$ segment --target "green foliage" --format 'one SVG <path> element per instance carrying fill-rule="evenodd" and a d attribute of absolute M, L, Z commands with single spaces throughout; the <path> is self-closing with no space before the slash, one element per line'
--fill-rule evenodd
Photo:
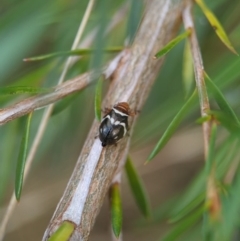
<path fill-rule="evenodd" d="M 7 95 L 22 94 L 26 93 L 33 94 L 37 94 L 46 93 L 52 91 L 51 89 L 43 88 L 38 88 L 27 86 L 10 86 L 8 87 L 1 87 L 0 90 L 0 95 Z"/>
<path fill-rule="evenodd" d="M 129 156 L 128 158 L 125 165 L 125 169 L 130 186 L 136 202 L 140 210 L 145 217 L 146 218 L 150 218 L 151 216 L 151 210 L 150 206 L 149 199 L 147 196 L 145 189 L 141 180 L 135 169 L 131 160 Z"/>
<path fill-rule="evenodd" d="M 204 225 L 214 241 L 231 240 L 239 225 L 240 220 L 237 214 L 240 207 L 239 194 L 239 138 L 240 134 L 239 123 L 240 105 L 239 98 L 240 60 L 220 44 L 197 8 L 193 12 L 199 41 L 203 57 L 204 66 L 211 79 L 206 74 L 205 79 L 211 103 L 211 111 L 206 118 L 201 118 L 196 92 L 189 98 L 194 82 L 189 50 L 186 45 L 183 56 L 183 40 L 189 33 L 185 32 L 174 39 L 158 54 L 162 56 L 167 53 L 163 67 L 145 106 L 140 113 L 131 139 L 132 147 L 131 151 L 140 150 L 150 151 L 152 144 L 159 140 L 147 161 L 157 158 L 146 169 L 146 180 L 150 183 L 149 187 L 155 187 L 157 191 L 152 195 L 154 204 L 160 208 L 152 210 L 153 221 L 143 223 L 147 227 L 137 227 L 124 230 L 124 232 L 138 233 L 141 228 L 141 235 L 148 231 L 147 225 L 158 225 L 168 219 L 169 234 L 158 233 L 162 240 L 177 240 L 182 236 L 186 240 L 202 240 L 202 230 Z M 0 40 L 1 51 L 0 60 L 0 110 L 18 102 L 20 94 L 40 94 L 50 90 L 50 86 L 55 86 L 61 73 L 63 65 L 62 57 L 83 54 L 84 58 L 74 64 L 67 73 L 66 80 L 87 71 L 91 68 L 99 68 L 113 57 L 105 52 L 112 53 L 120 50 L 111 46 L 125 46 L 126 35 L 129 37 L 128 45 L 133 40 L 143 12 L 143 1 L 132 0 L 123 20 L 106 36 L 105 31 L 113 21 L 113 15 L 121 7 L 122 1 L 101 1 L 97 2 L 83 35 L 83 39 L 94 31 L 98 32 L 91 46 L 75 51 L 63 51 L 70 49 L 88 1 L 73 1 L 55 0 L 46 2 L 26 0 L 21 1 L 11 0 L 2 0 L 1 5 Z M 51 184 L 44 182 L 48 174 L 57 182 L 69 177 L 67 170 L 75 165 L 76 156 L 84 142 L 94 116 L 94 85 L 79 94 L 72 95 L 57 103 L 39 149 L 38 148 L 29 182 L 34 184 L 27 197 Z M 200 123 L 211 120 L 217 123 L 218 134 L 209 157 L 216 165 L 216 178 L 219 182 L 219 190 L 222 208 L 222 222 L 213 224 L 210 218 L 206 215 L 207 209 L 204 203 L 205 198 L 207 174 L 203 156 L 198 153 L 181 163 L 187 167 L 201 160 L 202 166 L 196 178 L 189 182 L 188 187 L 185 191 L 179 191 L 177 183 L 159 182 L 160 175 L 153 175 L 160 169 L 160 165 L 168 163 L 168 155 L 159 161 L 157 155 L 175 134 L 188 133 L 200 127 L 194 122 L 198 118 Z M 16 191 L 19 200 L 21 193 L 27 147 L 27 139 L 32 139 L 34 132 L 29 133 L 21 119 L 0 127 L 0 200 L 8 200 L 8 196 L 12 189 L 12 180 L 15 170 L 15 161 L 24 128 L 25 136 L 20 152 L 16 178 Z M 224 44 L 235 53 L 240 51 L 239 39 L 240 33 L 239 14 L 240 4 L 238 0 L 227 1 L 218 0 L 206 2 L 220 21 L 217 21 L 205 6 L 205 13 L 211 21 Z M 144 215 L 148 216 L 150 212 L 149 203 L 140 179 L 131 163 L 127 162 L 126 171 L 137 204 Z M 120 234 L 122 226 L 122 212 L 119 186 L 114 190 L 112 210 L 112 224 L 116 237 Z M 20 217 L 16 222 L 21 223 L 20 232 L 10 228 L 5 240 L 27 240 L 24 231 L 29 232 L 34 224 L 41 228 L 37 214 L 28 224 Z M 72 224 L 66 222 L 49 240 L 67 240 L 74 228 Z M 38 128 L 43 110 L 35 111 L 31 126 L 34 131 Z M 36 56 L 49 61 L 22 62 L 27 56 Z M 100 120 L 100 110 L 101 98 L 96 98 L 97 116 Z M 169 197 L 165 190 L 170 190 L 176 198 L 171 197 L 162 205 L 162 200 Z M 179 168 L 172 162 L 163 172 Z M 41 211 L 41 217 L 49 216 L 49 207 Z M 29 210 L 38 209 L 35 201 L 29 204 Z M 125 211 L 123 214 L 129 223 L 134 221 Z M 36 231 L 33 240 L 39 240 L 40 231 Z M 138 156 L 140 162 L 145 160 L 146 154 Z M 102 88 L 103 98 L 108 83 Z M 185 145 L 190 149 L 192 143 L 186 142 Z M 223 24 L 228 36 L 219 24 Z M 196 142 L 195 135 L 190 142 Z M 36 173 L 36 169 L 40 174 L 40 180 Z M 13 234 L 21 232 L 17 238 Z M 169 151 L 175 154 L 175 148 Z M 187 176 L 189 169 L 185 167 Z M 59 231 L 63 229 L 65 234 Z M 100 93 L 99 88 L 96 93 Z"/>
<path fill-rule="evenodd" d="M 51 58 L 63 56 L 69 57 L 70 56 L 80 56 L 92 54 L 95 50 L 91 49 L 76 49 L 78 50 L 64 51 L 42 55 L 35 57 L 26 58 L 23 60 L 27 62 L 34 61 L 45 60 Z M 124 48 L 120 47 L 112 47 L 102 50 L 106 53 L 113 53 L 121 51 Z"/>
<path fill-rule="evenodd" d="M 227 116 L 235 122 L 237 126 L 239 123 L 239 121 L 234 111 L 230 105 L 229 105 L 227 100 L 226 100 L 224 96 L 221 92 L 219 88 L 214 83 L 206 73 L 205 74 L 207 87 L 208 87 L 214 98 L 218 104 L 220 108 L 225 114 Z"/>
<path fill-rule="evenodd" d="M 186 30 L 186 31 L 178 36 L 172 40 L 166 45 L 158 52 L 155 54 L 155 58 L 159 58 L 166 54 L 170 51 L 181 41 L 190 35 L 191 31 L 190 30 Z"/>
<path fill-rule="evenodd" d="M 17 166 L 16 170 L 15 185 L 15 195 L 17 200 L 19 201 L 20 199 L 23 185 L 24 177 L 25 164 L 26 162 L 28 147 L 29 139 L 30 125 L 32 117 L 32 113 L 30 113 L 26 121 L 26 124 L 20 147 L 19 153 Z"/>
<path fill-rule="evenodd" d="M 192 58 L 190 49 L 190 45 L 188 41 L 186 41 L 185 44 L 183 56 L 183 69 L 182 73 L 183 77 L 183 84 L 185 92 L 185 97 L 188 97 L 191 92 L 192 86 L 193 88 L 194 80 L 194 74 L 193 69 Z"/>
<path fill-rule="evenodd" d="M 102 95 L 102 82 L 103 82 L 102 78 L 100 78 L 97 83 L 95 93 L 95 116 L 98 121 L 101 121 L 101 115 L 102 109 L 101 111 Z"/>
<path fill-rule="evenodd" d="M 201 204 L 203 207 L 204 196 L 205 198 L 205 193 L 202 193 L 200 194 L 186 205 L 186 206 L 179 211 L 179 213 L 173 214 L 175 215 L 171 217 L 169 221 L 170 223 L 174 223 L 180 221 L 192 212 L 194 212 Z"/>
<path fill-rule="evenodd" d="M 204 2 L 203 0 L 195 0 L 200 7 L 210 23 L 218 36 L 221 40 L 229 49 L 230 50 L 237 55 L 239 55 L 238 54 L 232 45 L 229 39 L 222 26 L 216 17 L 212 12 L 212 11 L 208 9 L 208 8 Z"/>
<path fill-rule="evenodd" d="M 240 207 L 240 198 L 238 194 L 238 191 L 240 187 L 240 179 L 239 170 L 236 170 L 236 177 L 232 185 L 229 189 L 229 194 L 228 196 L 224 196 L 222 200 L 222 205 L 223 210 L 222 213 L 223 217 L 222 221 L 219 225 L 215 231 L 217 236 L 216 238 L 215 240 L 219 240 L 218 237 L 219 238 L 223 241 L 231 240 L 232 237 L 233 239 L 234 234 L 234 230 L 237 230 L 239 226 L 239 216 L 235 214 L 239 213 Z"/>
<path fill-rule="evenodd" d="M 216 122 L 215 124 L 213 121 L 212 126 L 210 137 L 210 140 L 208 154 L 206 162 L 206 175 L 209 176 L 212 170 L 214 164 L 215 154 L 215 146 L 217 131 L 217 127 Z"/>
<path fill-rule="evenodd" d="M 221 111 L 211 111 L 210 113 L 221 125 L 227 129 L 230 133 L 239 137 L 240 129 L 240 128 L 239 124 L 235 122 L 236 121 L 232 119 L 223 112 Z"/>
<path fill-rule="evenodd" d="M 58 102 L 56 104 L 52 112 L 52 116 L 56 115 L 60 113 L 70 106 L 76 99 L 78 97 L 79 93 L 78 93 L 76 94 L 75 94 L 68 96 L 62 100 L 61 100 Z"/>
<path fill-rule="evenodd" d="M 194 210 L 194 208 L 198 207 L 204 199 L 204 196 L 201 195 L 205 195 L 204 190 L 205 190 L 204 185 L 206 184 L 205 181 L 205 177 L 206 177 L 202 171 L 192 182 L 188 188 L 185 192 L 173 207 L 169 215 L 172 222 L 186 216 L 186 214 L 190 213 L 190 211 Z"/>
<path fill-rule="evenodd" d="M 180 124 L 183 118 L 186 116 L 196 100 L 196 89 L 191 96 L 185 103 L 183 106 L 175 116 L 162 136 L 148 158 L 147 162 L 151 161 L 160 151 L 166 144 L 176 130 Z"/>
<path fill-rule="evenodd" d="M 143 8 L 143 0 L 130 0 L 131 4 L 129 16 L 127 27 L 127 33 L 126 35 L 128 39 L 128 40 L 130 44 L 133 40 L 135 36 L 137 30 L 139 26 L 139 24 L 141 20 Z"/>
<path fill-rule="evenodd" d="M 178 237 L 184 233 L 184 232 L 197 223 L 201 217 L 204 209 L 201 207 L 194 212 L 194 213 L 190 215 L 186 218 L 182 220 L 182 222 L 172 229 L 167 235 L 160 239 L 162 241 L 172 241 L 177 240 Z"/>
<path fill-rule="evenodd" d="M 75 228 L 73 224 L 73 223 L 66 221 L 64 221 L 61 225 L 56 231 L 48 240 L 49 241 L 68 241 L 72 234 Z"/>
<path fill-rule="evenodd" d="M 110 199 L 111 215 L 111 219 L 112 227 L 114 235 L 118 238 L 120 236 L 122 228 L 122 208 L 120 192 L 120 187 L 118 183 L 114 183 L 110 188 Z"/>

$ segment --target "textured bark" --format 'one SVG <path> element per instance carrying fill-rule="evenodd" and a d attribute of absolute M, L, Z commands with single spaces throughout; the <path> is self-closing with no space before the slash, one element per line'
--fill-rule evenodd
<path fill-rule="evenodd" d="M 78 76 L 73 79 L 67 81 L 53 88 L 53 91 L 49 93 L 39 95 L 25 99 L 9 107 L 2 109 L 0 109 L 0 125 L 5 124 L 8 122 L 27 114 L 30 113 L 39 108 L 41 108 L 53 103 L 69 95 L 81 90 L 89 85 L 93 80 L 93 78 L 91 78 L 91 74 L 87 73 L 82 75 Z"/>
<path fill-rule="evenodd" d="M 103 107 L 110 107 L 118 102 L 127 101 L 133 110 L 141 110 L 162 64 L 163 59 L 157 60 L 152 57 L 176 34 L 181 22 L 181 13 L 187 0 L 147 0 L 145 13 L 134 42 L 130 48 L 125 50 L 123 56 L 111 78 L 111 83 L 107 94 L 103 102 Z M 100 141 L 94 137 L 98 134 L 99 123 L 95 119 L 89 134 L 75 167 L 74 171 L 62 198 L 59 203 L 50 223 L 45 233 L 43 240 L 47 240 L 48 237 L 52 235 L 65 219 L 75 223 L 75 230 L 70 240 L 88 240 L 89 235 L 96 218 L 112 180 L 116 173 L 121 171 L 120 165 L 124 164 L 129 148 L 130 138 L 125 138 L 116 146 L 109 146 L 102 148 Z M 129 118 L 129 123 L 132 131 L 137 115 L 133 118 Z"/>

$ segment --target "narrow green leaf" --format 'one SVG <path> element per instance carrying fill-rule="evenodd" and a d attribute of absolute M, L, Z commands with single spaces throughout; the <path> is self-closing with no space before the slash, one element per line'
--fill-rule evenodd
<path fill-rule="evenodd" d="M 65 57 L 72 56 L 76 56 L 87 55 L 91 54 L 96 50 L 92 49 L 75 49 L 77 50 L 66 51 L 62 51 L 39 56 L 27 58 L 24 59 L 25 62 L 36 61 L 43 60 L 56 57 L 63 56 L 67 56 Z M 102 50 L 106 53 L 112 53 L 119 52 L 124 48 L 122 47 L 112 47 Z"/>
<path fill-rule="evenodd" d="M 239 124 L 239 121 L 235 113 L 231 107 L 228 103 L 224 96 L 220 90 L 211 79 L 207 74 L 205 71 L 204 75 L 205 73 L 206 82 L 207 86 L 212 94 L 213 94 L 214 98 L 218 104 L 222 111 L 226 113 L 226 115 L 230 115 L 228 116 L 233 119 L 236 123 L 237 124 Z"/>
<path fill-rule="evenodd" d="M 199 6 L 202 10 L 209 22 L 213 28 L 220 39 L 226 46 L 229 50 L 233 52 L 234 54 L 239 55 L 232 45 L 227 35 L 222 26 L 214 14 L 206 5 L 203 0 L 195 0 Z"/>
<path fill-rule="evenodd" d="M 210 141 L 209 146 L 208 154 L 206 162 L 206 175 L 209 176 L 213 166 L 214 161 L 215 147 L 216 138 L 217 130 L 217 125 L 214 121 L 212 124 L 212 125 L 210 137 Z"/>
<path fill-rule="evenodd" d="M 184 218 L 195 209 L 200 205 L 203 204 L 205 197 L 205 192 L 200 194 L 190 202 L 181 210 L 173 216 L 171 216 L 169 222 L 172 223 L 178 222 L 178 221 L 183 219 Z"/>
<path fill-rule="evenodd" d="M 52 91 L 52 89 L 50 88 L 43 88 L 27 86 L 9 86 L 7 87 L 1 87 L 0 90 L 0 95 L 6 95 L 21 94 L 28 93 L 33 94 L 37 94 L 46 93 Z"/>
<path fill-rule="evenodd" d="M 191 183 L 189 187 L 187 189 L 183 194 L 176 204 L 172 208 L 170 217 L 176 217 L 182 210 L 187 209 L 187 206 L 200 195 L 205 192 L 206 181 L 206 177 L 204 172 L 203 171 L 198 174 L 198 175 Z"/>
<path fill-rule="evenodd" d="M 201 195 L 205 193 L 206 181 L 206 171 L 203 171 L 198 174 L 197 178 L 195 178 L 188 188 L 183 194 L 182 196 L 172 207 L 170 218 L 174 220 L 175 219 L 179 218 L 188 212 L 188 206 L 194 206 L 194 203 L 196 203 L 201 199 Z M 219 179 L 223 178 L 223 177 L 227 171 L 229 166 L 229 164 L 236 154 L 236 150 L 238 150 L 238 143 L 237 145 L 233 142 L 237 139 L 232 136 L 231 136 L 221 143 L 218 149 L 218 151 L 216 155 L 217 170 L 217 178 Z"/>
<path fill-rule="evenodd" d="M 46 59 L 62 56 L 76 56 L 90 54 L 92 51 L 92 49 L 83 49 L 79 50 L 65 51 L 61 51 L 53 53 L 37 56 L 23 59 L 23 61 L 27 62 L 34 61 L 44 60 Z"/>
<path fill-rule="evenodd" d="M 51 115 L 53 116 L 58 114 L 65 110 L 68 107 L 72 104 L 77 97 L 78 97 L 79 93 L 78 93 L 68 96 L 65 98 L 56 103 L 55 106 Z"/>
<path fill-rule="evenodd" d="M 194 74 L 193 69 L 192 58 L 190 49 L 190 45 L 188 41 L 186 41 L 183 55 L 183 69 L 182 73 L 183 79 L 183 84 L 185 92 L 185 98 L 188 98 L 194 83 Z"/>
<path fill-rule="evenodd" d="M 195 102 L 197 97 L 197 91 L 195 90 L 191 96 L 186 102 L 183 106 L 179 111 L 171 122 L 161 138 L 158 142 L 154 149 L 149 156 L 147 160 L 147 162 L 151 161 L 160 151 L 166 144 L 169 140 L 178 127 L 182 120 L 186 115 L 191 108 Z"/>
<path fill-rule="evenodd" d="M 14 164 L 9 160 L 13 160 L 15 158 L 15 154 L 14 150 L 19 146 L 18 139 L 16 138 L 18 135 L 18 124 L 20 124 L 16 121 L 11 121 L 6 125 L 1 127 L 0 130 L 0 154 L 1 152 L 0 159 L 0 203 L 3 203 L 6 196 L 6 194 L 9 189 L 9 183 L 11 179 L 12 181 L 12 169 Z"/>
<path fill-rule="evenodd" d="M 151 210 L 150 206 L 149 199 L 147 196 L 144 186 L 129 156 L 128 158 L 125 165 L 125 169 L 130 186 L 136 202 L 140 210 L 146 218 L 149 218 L 151 215 Z"/>
<path fill-rule="evenodd" d="M 141 0 L 133 0 L 129 1 L 130 5 L 130 10 L 128 16 L 127 31 L 126 35 L 128 40 L 128 44 L 131 44 L 136 34 L 137 29 L 138 31 L 139 23 L 141 22 L 142 14 L 144 7 L 144 2 Z"/>
<path fill-rule="evenodd" d="M 15 194 L 16 198 L 18 201 L 20 200 L 23 183 L 24 177 L 24 172 L 27 155 L 28 143 L 29 139 L 30 125 L 32 117 L 32 113 L 30 113 L 27 118 L 26 123 L 26 125 L 22 139 L 19 152 L 17 165 L 15 183 Z"/>
<path fill-rule="evenodd" d="M 209 216 L 208 210 L 207 212 L 206 210 L 203 214 L 202 228 L 203 240 L 206 241 L 212 241 L 216 240 L 214 238 L 214 234 L 213 223 L 211 222 L 211 218 Z"/>
<path fill-rule="evenodd" d="M 120 187 L 118 183 L 114 183 L 110 188 L 110 197 L 111 215 L 111 221 L 114 235 L 118 238 L 121 232 L 122 226 L 122 209 L 120 191 Z"/>
<path fill-rule="evenodd" d="M 206 115 L 208 116 L 204 116 L 197 119 L 196 122 L 198 124 L 203 124 L 205 122 L 210 121 L 212 117 L 210 116 L 212 115 Z"/>
<path fill-rule="evenodd" d="M 102 78 L 100 78 L 97 83 L 95 91 L 95 116 L 98 121 L 101 121 L 101 110 L 102 94 Z"/>
<path fill-rule="evenodd" d="M 239 139 L 236 139 L 236 137 L 232 135 L 226 140 L 226 144 L 222 146 L 219 150 L 218 158 L 216 158 L 217 165 L 216 174 L 218 180 L 222 180 L 227 173 L 231 164 L 232 164 L 232 160 L 234 160 L 239 154 Z"/>
<path fill-rule="evenodd" d="M 225 127 L 228 131 L 234 135 L 237 135 L 239 138 L 240 130 L 240 125 L 234 121 L 230 116 L 225 113 L 221 111 L 210 111 L 209 114 L 210 114 Z"/>
<path fill-rule="evenodd" d="M 215 81 L 218 85 L 220 88 L 224 88 L 231 85 L 233 83 L 239 79 L 240 75 L 239 68 L 240 62 L 240 58 L 235 59 L 237 60 L 231 60 L 231 64 L 227 65 L 226 68 L 222 69 L 219 73 L 219 70 L 218 73 L 216 76 Z"/>
<path fill-rule="evenodd" d="M 53 234 L 48 240 L 49 241 L 68 241 L 70 238 L 75 228 L 74 224 L 68 221 L 64 221 L 58 229 Z"/>
<path fill-rule="evenodd" d="M 188 210 L 188 206 L 195 202 L 194 200 L 198 200 L 198 196 L 200 199 L 201 193 L 205 193 L 206 181 L 207 180 L 206 171 L 201 171 L 198 175 L 192 182 L 185 192 L 184 192 L 182 196 L 176 203 L 173 207 L 171 213 L 170 217 L 173 218 L 178 216 L 182 216 L 179 214 L 184 213 L 184 210 Z M 230 161 L 235 154 L 235 151 L 233 154 L 231 150 L 229 152 L 229 149 L 233 148 L 234 150 L 239 146 L 234 144 L 234 140 L 237 139 L 232 136 L 231 136 L 224 141 L 223 142 L 219 147 L 218 151 L 216 155 L 217 170 L 216 170 L 218 175 L 217 177 L 218 179 L 222 178 L 228 169 L 228 165 Z"/>
<path fill-rule="evenodd" d="M 240 208 L 240 197 L 239 193 L 240 187 L 240 176 L 239 167 L 236 171 L 235 178 L 230 188 L 229 195 L 224 197 L 222 197 L 222 222 L 219 223 L 218 230 L 218 240 L 224 241 L 233 240 L 234 232 L 234 231 L 238 230 L 239 224 L 239 215 L 238 215 Z"/>
<path fill-rule="evenodd" d="M 155 208 L 152 211 L 152 217 L 150 221 L 145 219 L 145 223 L 146 225 L 146 221 L 151 224 L 152 223 L 159 223 L 159 222 L 167 220 L 169 218 L 169 214 L 174 206 L 175 206 L 178 201 L 179 196 L 175 196 L 175 197 L 169 199 L 164 203 L 162 203 L 158 206 L 160 207 Z"/>
<path fill-rule="evenodd" d="M 168 44 L 163 47 L 160 51 L 156 53 L 155 58 L 159 58 L 166 54 L 173 48 L 181 41 L 190 35 L 191 31 L 189 28 L 188 30 L 187 30 L 183 33 L 179 35 L 168 43 Z"/>
<path fill-rule="evenodd" d="M 193 226 L 199 220 L 203 213 L 205 209 L 204 207 L 200 207 L 191 215 L 183 220 L 166 235 L 160 240 L 163 241 L 174 241 L 187 230 Z"/>

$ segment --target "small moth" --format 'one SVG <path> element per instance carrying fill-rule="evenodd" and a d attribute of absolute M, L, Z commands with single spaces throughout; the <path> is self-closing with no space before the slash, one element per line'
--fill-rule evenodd
<path fill-rule="evenodd" d="M 102 143 L 103 148 L 104 147 L 108 145 L 112 145 L 117 143 L 121 139 L 125 136 L 128 130 L 128 116 L 133 116 L 134 114 L 130 109 L 129 104 L 126 102 L 120 102 L 115 105 L 114 105 L 112 109 L 108 110 L 107 109 L 107 114 L 103 117 L 99 128 L 99 137 Z"/>

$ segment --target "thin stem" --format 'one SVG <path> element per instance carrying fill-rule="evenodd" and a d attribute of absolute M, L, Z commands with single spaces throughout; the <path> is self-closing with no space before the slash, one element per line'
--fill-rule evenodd
<path fill-rule="evenodd" d="M 53 88 L 52 92 L 31 97 L 29 97 L 15 104 L 4 109 L 0 109 L 0 125 L 6 124 L 8 122 L 27 114 L 37 109 L 39 109 L 51 104 L 59 100 L 64 98 L 69 95 L 79 91 L 88 86 L 95 79 L 91 78 L 97 73 L 92 74 L 94 73 L 89 72 L 76 77 L 73 79 L 64 82 L 64 83 L 60 84 Z"/>
<path fill-rule="evenodd" d="M 55 104 L 51 104 L 45 111 L 42 118 L 41 123 L 39 127 L 31 148 L 26 161 L 24 180 L 25 181 L 27 177 L 35 155 L 42 138 L 53 109 Z M 90 0 L 89 2 L 82 21 L 80 25 L 76 36 L 73 44 L 71 50 L 73 50 L 78 47 L 77 46 L 79 42 L 86 24 L 91 12 L 94 2 L 94 0 Z M 17 203 L 14 193 L 13 193 L 8 207 L 6 213 L 0 226 L 0 240 L 3 240 L 4 234 L 5 234 L 6 226 Z M 59 79 L 58 84 L 61 84 L 64 80 L 68 69 L 71 63 L 71 58 L 70 56 L 67 60 L 62 73 Z"/>
<path fill-rule="evenodd" d="M 190 33 L 189 39 L 192 55 L 194 66 L 196 85 L 198 92 L 201 111 L 201 115 L 202 117 L 207 116 L 210 109 L 210 107 L 209 100 L 205 83 L 204 78 L 204 70 L 202 58 L 196 35 L 194 24 L 191 12 L 192 3 L 190 1 L 189 3 L 186 7 L 183 12 L 183 20 L 186 31 L 188 29 L 192 30 L 191 31 L 191 35 Z M 207 121 L 203 123 L 204 150 L 205 158 L 206 161 L 207 159 L 209 146 L 209 142 L 211 129 L 211 121 Z"/>
<path fill-rule="evenodd" d="M 82 36 L 83 32 L 85 28 L 91 12 L 94 4 L 95 0 L 90 0 L 88 4 L 87 8 L 84 15 L 79 27 L 77 34 L 74 40 L 74 42 L 71 48 L 71 50 L 77 49 L 77 47 L 80 42 L 80 40 Z M 58 84 L 61 84 L 64 80 L 67 72 L 70 66 L 73 59 L 72 57 L 69 57 L 65 63 L 62 73 L 59 80 Z M 50 107 L 49 108 L 50 110 Z"/>
<path fill-rule="evenodd" d="M 186 7 L 183 12 L 183 20 L 185 29 L 190 29 L 191 33 L 189 37 L 189 40 L 191 48 L 193 62 L 195 75 L 196 84 L 198 92 L 201 111 L 201 117 L 207 116 L 209 111 L 210 111 L 210 107 L 209 100 L 205 83 L 204 78 L 204 70 L 202 58 L 196 35 L 193 18 L 192 17 L 191 10 L 192 6 L 192 2 L 189 1 L 189 3 Z M 212 165 L 210 174 L 207 178 L 206 193 L 206 200 L 209 205 L 209 212 L 212 217 L 218 219 L 219 217 L 221 205 L 215 179 L 215 165 Z M 210 136 L 212 127 L 211 120 L 209 121 L 203 122 L 202 126 L 203 128 L 204 148 L 205 162 L 208 158 L 209 152 Z"/>

